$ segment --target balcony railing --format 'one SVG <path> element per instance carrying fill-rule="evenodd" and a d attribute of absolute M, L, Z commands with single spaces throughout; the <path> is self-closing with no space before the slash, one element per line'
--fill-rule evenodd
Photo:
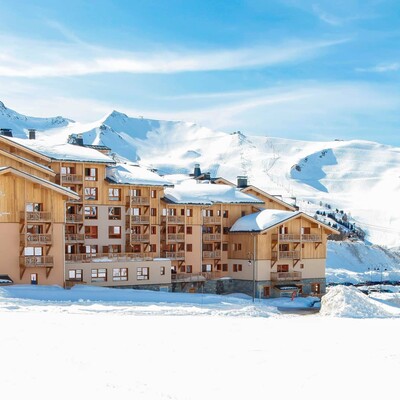
<path fill-rule="evenodd" d="M 137 205 L 149 205 L 150 203 L 150 199 L 149 197 L 135 196 L 127 196 L 127 205 L 129 205 L 131 207 Z"/>
<path fill-rule="evenodd" d="M 272 241 L 278 241 L 278 238 L 280 242 L 300 242 L 301 236 L 300 234 L 273 234 L 272 237 Z"/>
<path fill-rule="evenodd" d="M 272 258 L 273 260 L 282 259 L 300 259 L 300 252 L 298 251 L 273 251 L 272 254 Z"/>
<path fill-rule="evenodd" d="M 272 272 L 271 275 L 271 280 L 274 281 L 286 281 L 301 280 L 302 278 L 302 273 L 300 272 Z"/>
<path fill-rule="evenodd" d="M 83 182 L 83 177 L 82 175 L 72 174 L 61 174 L 60 176 L 60 180 L 61 184 L 67 183 L 71 183 L 78 184 Z"/>
<path fill-rule="evenodd" d="M 221 234 L 219 233 L 215 234 L 203 234 L 203 241 L 207 242 L 208 241 L 221 241 Z"/>
<path fill-rule="evenodd" d="M 203 259 L 219 259 L 221 256 L 221 251 L 203 251 Z"/>
<path fill-rule="evenodd" d="M 21 220 L 23 220 L 27 222 L 50 222 L 52 218 L 52 216 L 51 212 L 41 211 L 36 211 L 30 212 L 26 211 L 28 212 L 21 212 L 20 216 Z"/>
<path fill-rule="evenodd" d="M 131 215 L 130 217 L 129 215 L 128 222 L 129 220 L 131 225 L 138 224 L 149 224 L 150 222 L 150 217 L 146 215 Z"/>
<path fill-rule="evenodd" d="M 132 234 L 128 235 L 131 244 L 132 243 L 146 243 L 150 242 L 150 235 L 148 234 Z"/>
<path fill-rule="evenodd" d="M 117 262 L 140 261 L 152 261 L 158 254 L 151 252 L 145 253 L 111 253 L 81 254 L 65 254 L 65 261 L 68 263 L 76 263 L 83 262 L 81 263 L 96 262 Z"/>
<path fill-rule="evenodd" d="M 84 242 L 85 238 L 85 235 L 83 234 L 79 234 L 76 233 L 72 234 L 65 234 L 65 242 L 68 243 L 75 243 Z"/>
<path fill-rule="evenodd" d="M 167 240 L 170 242 L 183 242 L 185 239 L 185 234 L 183 233 L 180 233 L 176 234 L 167 234 Z"/>
<path fill-rule="evenodd" d="M 54 263 L 53 256 L 21 256 L 20 259 L 20 265 L 24 267 L 44 267 L 49 268 L 53 267 Z"/>
<path fill-rule="evenodd" d="M 302 234 L 301 237 L 302 241 L 309 242 L 321 242 L 322 240 L 322 239 L 321 235 L 315 234 Z"/>
<path fill-rule="evenodd" d="M 203 219 L 203 223 L 204 225 L 215 224 L 220 224 L 222 223 L 222 219 L 221 216 L 204 216 Z"/>
<path fill-rule="evenodd" d="M 69 223 L 82 223 L 83 221 L 83 215 L 81 214 L 68 214 L 67 212 L 66 217 L 66 222 Z"/>
<path fill-rule="evenodd" d="M 181 251 L 177 252 L 164 252 L 164 257 L 167 258 L 174 260 L 184 260 L 185 258 L 185 252 Z"/>
<path fill-rule="evenodd" d="M 183 216 L 165 216 L 163 217 L 162 218 L 162 222 L 166 222 L 169 224 L 184 224 L 185 222 L 185 217 Z"/>
<path fill-rule="evenodd" d="M 48 245 L 52 243 L 52 235 L 50 234 L 35 234 L 27 233 L 29 234 L 22 235 L 21 238 L 21 243 L 25 243 L 29 245 Z"/>

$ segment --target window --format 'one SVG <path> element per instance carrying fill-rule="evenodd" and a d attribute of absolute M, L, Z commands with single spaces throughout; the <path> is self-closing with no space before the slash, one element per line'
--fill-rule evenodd
<path fill-rule="evenodd" d="M 311 293 L 314 294 L 320 294 L 320 284 L 318 283 L 312 283 L 311 286 Z"/>
<path fill-rule="evenodd" d="M 70 269 L 68 272 L 68 278 L 69 280 L 80 281 L 80 282 L 82 281 L 83 271 L 82 269 Z"/>
<path fill-rule="evenodd" d="M 186 244 L 186 251 L 188 252 L 192 252 L 192 244 Z"/>
<path fill-rule="evenodd" d="M 166 267 L 162 266 L 160 268 L 160 275 L 165 275 L 165 268 Z"/>
<path fill-rule="evenodd" d="M 155 208 L 151 208 L 150 213 L 150 215 L 154 217 L 157 216 L 157 209 Z"/>
<path fill-rule="evenodd" d="M 186 268 L 186 273 L 192 273 L 192 265 L 187 265 Z"/>
<path fill-rule="evenodd" d="M 222 271 L 227 272 L 228 270 L 228 264 L 222 264 Z"/>
<path fill-rule="evenodd" d="M 300 265 L 300 269 L 304 269 L 304 265 L 302 262 Z"/>
<path fill-rule="evenodd" d="M 108 219 L 111 220 L 121 220 L 121 208 L 119 207 L 109 207 L 108 210 Z"/>
<path fill-rule="evenodd" d="M 85 168 L 85 180 L 88 181 L 97 181 L 97 168 Z"/>
<path fill-rule="evenodd" d="M 155 226 L 151 226 L 151 235 L 156 235 L 157 233 L 157 227 Z"/>
<path fill-rule="evenodd" d="M 149 268 L 147 267 L 137 267 L 137 280 L 149 280 Z"/>
<path fill-rule="evenodd" d="M 109 226 L 109 230 L 108 228 L 109 234 L 109 238 L 121 238 L 121 227 L 119 226 Z"/>
<path fill-rule="evenodd" d="M 281 226 L 279 229 L 279 233 L 282 234 L 288 234 L 288 227 Z"/>
<path fill-rule="evenodd" d="M 193 209 L 186 209 L 186 216 L 189 217 L 193 217 Z"/>
<path fill-rule="evenodd" d="M 109 188 L 108 191 L 108 196 L 110 201 L 120 201 L 121 199 L 121 189 L 117 188 Z"/>
<path fill-rule="evenodd" d="M 86 187 L 85 190 L 85 200 L 97 200 L 98 196 L 98 191 L 96 187 Z"/>
<path fill-rule="evenodd" d="M 242 264 L 238 264 L 238 271 L 242 271 Z"/>
<path fill-rule="evenodd" d="M 180 211 L 180 215 L 183 216 L 185 216 L 185 209 L 181 209 Z"/>
<path fill-rule="evenodd" d="M 94 282 L 106 282 L 107 280 L 107 270 L 104 268 L 100 268 L 98 269 L 92 269 L 91 272 L 91 281 Z"/>
<path fill-rule="evenodd" d="M 130 191 L 130 195 L 133 196 L 135 196 L 140 197 L 141 195 L 141 190 L 139 189 L 133 189 Z"/>
<path fill-rule="evenodd" d="M 98 227 L 96 226 L 85 226 L 85 239 L 97 239 L 98 237 Z"/>
<path fill-rule="evenodd" d="M 242 248 L 241 243 L 233 243 L 233 251 L 241 251 Z"/>
<path fill-rule="evenodd" d="M 91 255 L 97 254 L 98 246 L 96 245 L 85 245 L 87 246 L 83 246 L 83 252 L 86 254 L 93 254 Z"/>
<path fill-rule="evenodd" d="M 270 287 L 268 286 L 264 286 L 263 289 L 263 297 L 265 298 L 270 297 Z"/>
<path fill-rule="evenodd" d="M 228 251 L 228 243 L 222 243 L 222 251 Z"/>
<path fill-rule="evenodd" d="M 311 228 L 309 227 L 303 227 L 301 228 L 302 234 L 311 234 Z"/>
<path fill-rule="evenodd" d="M 216 267 L 217 271 L 221 271 L 221 264 L 217 264 L 217 269 Z"/>
<path fill-rule="evenodd" d="M 61 169 L 61 174 L 64 175 L 75 174 L 75 168 L 70 166 L 62 166 Z"/>
<path fill-rule="evenodd" d="M 246 212 L 245 211 L 241 211 L 241 217 L 245 216 L 246 214 Z"/>
<path fill-rule="evenodd" d="M 237 264 L 233 264 L 233 272 L 238 272 L 238 268 Z"/>
<path fill-rule="evenodd" d="M 279 247 L 279 251 L 289 251 L 289 244 L 280 244 Z"/>
<path fill-rule="evenodd" d="M 157 191 L 155 190 L 151 190 L 151 198 L 157 198 Z"/>
<path fill-rule="evenodd" d="M 127 281 L 128 279 L 128 269 L 126 268 L 114 268 L 113 271 L 113 281 Z"/>
<path fill-rule="evenodd" d="M 179 269 L 180 273 L 185 273 L 186 271 L 186 266 L 184 265 L 180 266 Z"/>
<path fill-rule="evenodd" d="M 223 218 L 228 218 L 229 213 L 228 210 L 224 210 L 223 213 Z"/>
<path fill-rule="evenodd" d="M 278 265 L 277 268 L 277 272 L 289 272 L 289 265 Z"/>
<path fill-rule="evenodd" d="M 156 244 L 150 244 L 149 247 L 149 252 L 151 252 L 155 253 L 157 251 L 156 248 Z"/>
<path fill-rule="evenodd" d="M 93 206 L 85 206 L 84 209 L 84 218 L 87 219 L 97 219 L 97 207 Z"/>
<path fill-rule="evenodd" d="M 229 233 L 229 229 L 231 228 L 228 227 L 223 227 L 223 234 L 228 234 Z"/>
<path fill-rule="evenodd" d="M 191 226 L 187 226 L 186 229 L 186 234 L 191 235 L 192 233 L 192 227 Z"/>

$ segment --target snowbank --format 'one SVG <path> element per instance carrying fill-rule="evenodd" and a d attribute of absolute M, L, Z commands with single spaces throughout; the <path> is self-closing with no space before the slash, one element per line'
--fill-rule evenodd
<path fill-rule="evenodd" d="M 322 299 L 320 315 L 351 318 L 386 318 L 395 316 L 396 312 L 365 295 L 355 287 L 337 286 L 330 289 L 326 295 Z"/>

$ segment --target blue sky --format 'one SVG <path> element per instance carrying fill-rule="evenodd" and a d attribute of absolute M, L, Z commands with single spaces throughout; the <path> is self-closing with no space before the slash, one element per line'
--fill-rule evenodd
<path fill-rule="evenodd" d="M 239 130 L 245 133 L 309 140 L 364 139 L 400 146 L 400 5 L 398 1 L 371 0 L 357 1 L 257 0 L 239 1 L 177 0 L 85 1 L 71 0 L 64 2 L 44 1 L 0 0 L 0 98 L 7 106 L 25 114 L 40 116 L 62 115 L 83 122 L 98 119 L 114 109 L 135 116 L 160 119 L 186 120 L 229 132 Z"/>

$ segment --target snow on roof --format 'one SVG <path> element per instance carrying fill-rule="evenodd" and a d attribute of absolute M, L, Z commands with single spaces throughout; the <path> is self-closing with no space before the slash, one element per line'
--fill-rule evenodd
<path fill-rule="evenodd" d="M 174 187 L 165 190 L 165 199 L 173 203 L 186 204 L 201 204 L 210 205 L 216 203 L 248 203 L 263 204 L 263 202 L 253 196 L 243 193 L 239 190 L 237 188 L 226 185 L 213 184 L 206 182 L 197 183 L 196 180 L 188 180 Z"/>
<path fill-rule="evenodd" d="M 7 137 L 7 139 L 14 142 L 19 145 L 27 148 L 55 160 L 76 161 L 85 162 L 108 163 L 115 163 L 113 159 L 94 149 L 86 147 L 64 143 L 53 143 L 49 141 L 49 137 L 46 137 L 46 141 L 38 140 L 23 139 L 11 137 Z"/>
<path fill-rule="evenodd" d="M 107 179 L 115 183 L 122 184 L 140 185 L 153 186 L 172 186 L 173 184 L 157 174 L 142 167 L 138 165 L 124 164 L 119 164 L 116 166 L 107 168 L 107 172 L 106 173 Z"/>
<path fill-rule="evenodd" d="M 257 232 L 262 231 L 283 222 L 288 219 L 301 214 L 301 212 L 284 211 L 282 210 L 267 209 L 260 212 L 244 216 L 237 220 L 231 228 L 229 232 L 259 231 Z"/>

